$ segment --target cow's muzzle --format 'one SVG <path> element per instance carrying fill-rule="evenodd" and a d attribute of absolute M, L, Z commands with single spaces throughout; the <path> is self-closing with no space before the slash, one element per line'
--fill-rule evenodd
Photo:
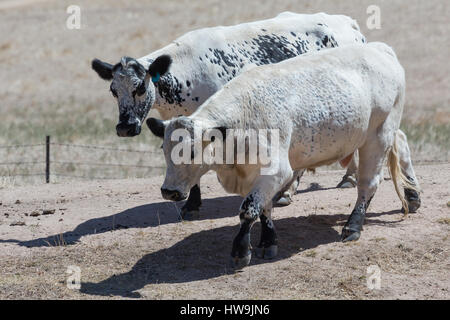
<path fill-rule="evenodd" d="M 176 190 L 172 190 L 161 188 L 161 193 L 164 199 L 174 201 L 180 201 L 186 199 L 187 195 L 180 192 Z"/>
<path fill-rule="evenodd" d="M 119 123 L 116 127 L 116 131 L 118 136 L 121 137 L 132 137 L 140 134 L 141 130 L 141 125 L 137 122 L 135 123 Z"/>

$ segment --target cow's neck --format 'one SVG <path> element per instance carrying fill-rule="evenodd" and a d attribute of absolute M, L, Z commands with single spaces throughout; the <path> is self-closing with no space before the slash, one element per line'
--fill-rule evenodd
<path fill-rule="evenodd" d="M 165 54 L 171 55 L 173 61 L 169 73 L 161 77 L 159 81 L 155 84 L 156 98 L 153 108 L 157 109 L 160 113 L 163 119 L 169 119 L 176 116 L 192 114 L 200 105 L 205 99 L 204 90 L 200 87 L 205 81 L 201 77 L 199 71 L 202 67 L 195 65 L 192 58 L 188 56 L 188 52 L 180 46 L 175 43 L 173 43 L 145 57 L 139 59 L 142 64 L 147 68 L 151 62 L 159 56 Z"/>
<path fill-rule="evenodd" d="M 155 85 L 156 95 L 156 99 L 154 107 L 167 113 L 172 116 L 185 115 L 190 114 L 187 108 L 191 106 L 188 100 L 187 102 L 187 91 L 186 84 L 186 80 L 175 70 L 163 76 Z"/>

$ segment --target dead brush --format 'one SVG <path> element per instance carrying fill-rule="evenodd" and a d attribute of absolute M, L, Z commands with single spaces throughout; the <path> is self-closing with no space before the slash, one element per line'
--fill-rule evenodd
<path fill-rule="evenodd" d="M 50 241 L 45 240 L 45 243 L 50 247 L 65 247 L 67 246 L 67 242 L 65 241 L 63 233 L 61 233 L 56 236 L 54 236 L 53 243 L 48 242 Z"/>

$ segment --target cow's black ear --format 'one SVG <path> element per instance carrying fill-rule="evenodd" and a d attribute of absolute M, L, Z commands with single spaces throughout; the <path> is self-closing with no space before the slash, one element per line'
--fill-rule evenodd
<path fill-rule="evenodd" d="M 148 69 L 148 72 L 152 78 L 152 81 L 155 82 L 159 81 L 159 78 L 169 71 L 169 69 L 172 62 L 172 58 L 168 55 L 161 55 L 152 62 Z"/>
<path fill-rule="evenodd" d="M 151 132 L 156 136 L 163 138 L 164 137 L 165 125 L 163 121 L 155 118 L 148 118 L 146 121 L 146 123 Z"/>
<path fill-rule="evenodd" d="M 92 69 L 97 72 L 97 73 L 102 79 L 107 80 L 111 80 L 113 77 L 112 70 L 113 72 L 113 65 L 109 64 L 110 63 L 103 62 L 98 59 L 94 59 L 93 61 L 92 59 Z"/>

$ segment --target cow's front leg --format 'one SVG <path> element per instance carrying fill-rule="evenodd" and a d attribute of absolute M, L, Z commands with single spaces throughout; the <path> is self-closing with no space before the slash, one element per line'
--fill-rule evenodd
<path fill-rule="evenodd" d="M 269 259 L 273 259 L 277 255 L 278 249 L 277 237 L 275 229 L 273 222 L 271 218 L 271 214 L 272 210 L 270 209 L 265 209 L 260 217 L 261 225 L 261 237 L 260 242 L 255 251 L 256 256 L 259 258 Z"/>
<path fill-rule="evenodd" d="M 243 202 L 240 209 L 240 230 L 234 240 L 231 254 L 232 260 L 232 266 L 236 268 L 242 268 L 250 263 L 251 257 L 250 230 L 257 218 L 261 216 L 261 221 L 263 225 L 263 235 L 264 241 L 260 244 L 266 249 L 267 247 L 267 258 L 273 258 L 277 254 L 276 241 L 276 235 L 270 215 L 272 208 L 272 202 L 277 192 L 293 179 L 293 173 L 286 155 L 283 159 L 287 161 L 279 163 L 279 171 L 274 175 L 265 175 L 259 177 L 252 190 L 247 196 Z M 265 250 L 264 257 L 266 256 Z"/>
<path fill-rule="evenodd" d="M 239 217 L 240 217 L 240 229 L 233 242 L 231 256 L 232 257 L 231 266 L 236 269 L 240 269 L 248 265 L 251 259 L 251 253 L 250 232 L 253 225 L 262 212 L 262 205 L 257 194 L 256 193 L 252 193 L 247 196 L 241 206 Z"/>
<path fill-rule="evenodd" d="M 187 220 L 194 220 L 199 218 L 199 209 L 202 203 L 201 200 L 201 194 L 199 185 L 200 183 L 199 182 L 191 188 L 188 199 L 187 200 L 183 207 L 182 206 L 181 213 L 182 219 Z"/>

